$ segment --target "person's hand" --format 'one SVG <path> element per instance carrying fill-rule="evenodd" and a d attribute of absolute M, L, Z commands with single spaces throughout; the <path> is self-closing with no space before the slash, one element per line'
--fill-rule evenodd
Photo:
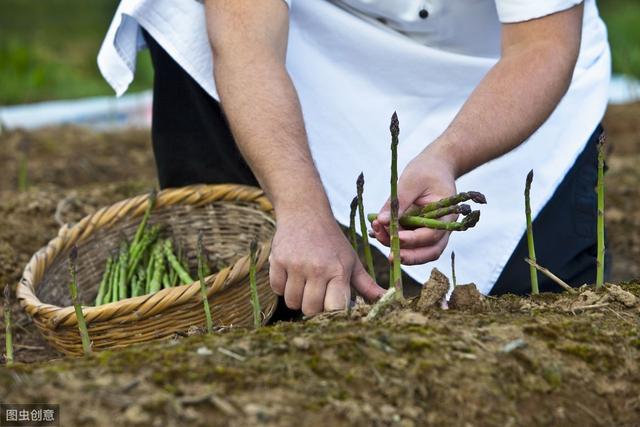
<path fill-rule="evenodd" d="M 277 229 L 273 240 L 270 258 L 270 284 L 276 294 L 283 295 L 287 306 L 292 309 L 301 309 L 305 315 L 312 315 L 324 311 L 344 309 L 350 301 L 350 283 L 365 299 L 374 300 L 380 297 L 384 292 L 367 273 L 331 214 L 320 215 L 317 211 L 305 212 L 299 210 L 286 214 L 278 213 Z"/>
<path fill-rule="evenodd" d="M 415 205 L 421 207 L 430 202 L 436 201 L 456 194 L 454 168 L 446 157 L 436 154 L 435 150 L 427 149 L 410 162 L 400 176 L 398 186 L 399 216 L 409 208 Z M 414 230 L 405 230 L 400 227 L 399 233 L 401 263 L 407 265 L 423 264 L 438 259 L 447 245 L 450 232 L 421 228 Z M 390 204 L 388 199 L 372 225 L 374 235 L 383 245 L 390 246 L 390 237 L 388 231 L 390 220 Z M 457 214 L 442 218 L 446 221 L 455 221 Z"/>

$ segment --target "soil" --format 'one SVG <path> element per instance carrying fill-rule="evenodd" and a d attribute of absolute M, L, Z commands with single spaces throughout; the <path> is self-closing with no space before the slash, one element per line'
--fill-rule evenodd
<path fill-rule="evenodd" d="M 640 201 L 636 196 L 640 178 L 640 104 L 609 109 L 605 122 L 613 149 L 608 161 L 606 213 L 609 247 L 614 256 L 613 276 L 617 284 L 598 292 L 586 287 L 575 294 L 545 294 L 532 298 L 480 296 L 473 285 L 458 286 L 452 301 L 442 303 L 442 291 L 449 281 L 437 273 L 418 298 L 386 308 L 376 320 L 365 321 L 369 306 L 358 305 L 348 312 L 329 313 L 299 322 L 283 322 L 256 330 L 231 330 L 210 336 L 197 335 L 76 359 L 66 358 L 50 349 L 18 306 L 12 305 L 16 364 L 10 368 L 0 367 L 0 401 L 16 403 L 39 402 L 60 403 L 63 425 L 107 426 L 120 425 L 257 425 L 430 425 L 475 426 L 504 425 L 593 425 L 640 426 L 640 284 L 632 279 L 640 277 L 640 232 Z M 55 235 L 60 224 L 74 221 L 104 205 L 146 191 L 156 183 L 148 131 L 100 133 L 70 126 L 30 132 L 0 133 L 0 170 L 4 171 L 0 186 L 0 284 L 16 284 L 29 257 Z M 29 189 L 25 192 L 16 191 L 17 163 L 26 145 L 28 152 Z"/>

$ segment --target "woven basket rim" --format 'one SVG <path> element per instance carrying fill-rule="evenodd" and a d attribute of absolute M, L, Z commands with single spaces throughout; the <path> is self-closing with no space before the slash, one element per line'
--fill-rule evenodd
<path fill-rule="evenodd" d="M 149 194 L 128 198 L 97 210 L 95 213 L 88 215 L 72 226 L 66 224 L 61 227 L 57 235 L 31 257 L 16 288 L 16 295 L 21 305 L 31 317 L 38 317 L 54 329 L 60 325 L 68 326 L 78 324 L 73 306 L 60 306 L 42 302 L 36 295 L 35 289 L 42 280 L 45 272 L 59 256 L 66 253 L 72 246 L 88 240 L 95 231 L 112 226 L 124 219 L 134 219 L 143 215 L 149 202 Z M 210 185 L 202 184 L 161 190 L 157 194 L 156 209 L 181 204 L 199 206 L 218 201 L 239 201 L 256 203 L 259 209 L 273 219 L 273 206 L 260 188 L 234 184 L 222 184 Z M 189 302 L 194 292 L 200 292 L 199 280 L 194 283 L 163 289 L 157 292 L 97 306 L 83 306 L 83 313 L 87 322 L 108 320 L 133 316 L 140 319 L 153 316 L 164 310 L 153 309 L 162 301 L 172 299 L 171 308 Z M 231 265 L 205 278 L 208 296 L 220 292 L 236 279 L 249 275 L 249 255 L 247 254 L 238 259 Z M 271 242 L 261 242 L 258 248 L 256 268 L 260 270 L 268 261 Z M 144 314 L 140 314 L 144 305 Z"/>

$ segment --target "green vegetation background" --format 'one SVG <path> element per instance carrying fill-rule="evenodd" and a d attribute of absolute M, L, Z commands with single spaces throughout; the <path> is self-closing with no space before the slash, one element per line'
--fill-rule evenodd
<path fill-rule="evenodd" d="M 118 0 L 0 0 L 0 105 L 24 103 L 55 99 L 62 99 L 113 94 L 100 75 L 96 65 L 96 54 L 117 6 Z M 613 64 L 615 72 L 633 75 L 640 78 L 640 0 L 600 0 L 599 5 L 603 16 L 609 28 L 609 35 L 613 51 Z M 151 87 L 153 73 L 148 54 L 142 52 L 138 61 L 138 73 L 131 90 L 137 91 Z"/>

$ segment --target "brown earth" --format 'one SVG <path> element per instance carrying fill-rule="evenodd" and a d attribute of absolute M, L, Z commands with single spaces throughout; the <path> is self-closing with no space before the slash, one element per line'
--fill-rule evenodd
<path fill-rule="evenodd" d="M 231 331 L 212 336 L 197 336 L 119 351 L 101 353 L 89 359 L 66 359 L 49 348 L 20 309 L 13 305 L 16 367 L 0 369 L 0 402 L 60 402 L 63 425 L 342 425 L 611 425 L 632 426 L 640 424 L 640 285 L 628 284 L 622 287 L 636 296 L 624 299 L 618 287 L 599 294 L 586 289 L 579 295 L 544 295 L 531 299 L 510 296 L 475 300 L 472 289 L 460 289 L 457 309 L 442 310 L 437 295 L 388 312 L 370 323 L 361 317 L 369 308 L 358 306 L 350 313 L 334 313 L 295 323 L 284 323 L 254 331 Z M 13 132 L 0 134 L 0 242 L 0 284 L 15 284 L 30 255 L 54 236 L 60 223 L 74 221 L 102 206 L 147 190 L 155 181 L 148 132 L 99 133 L 67 126 L 33 132 Z M 607 228 L 614 260 L 614 278 L 618 282 L 640 277 L 640 219 L 637 189 L 640 182 L 640 105 L 610 108 L 605 123 L 613 149 L 608 161 Z M 16 192 L 18 160 L 24 146 L 28 151 L 29 191 Z"/>

